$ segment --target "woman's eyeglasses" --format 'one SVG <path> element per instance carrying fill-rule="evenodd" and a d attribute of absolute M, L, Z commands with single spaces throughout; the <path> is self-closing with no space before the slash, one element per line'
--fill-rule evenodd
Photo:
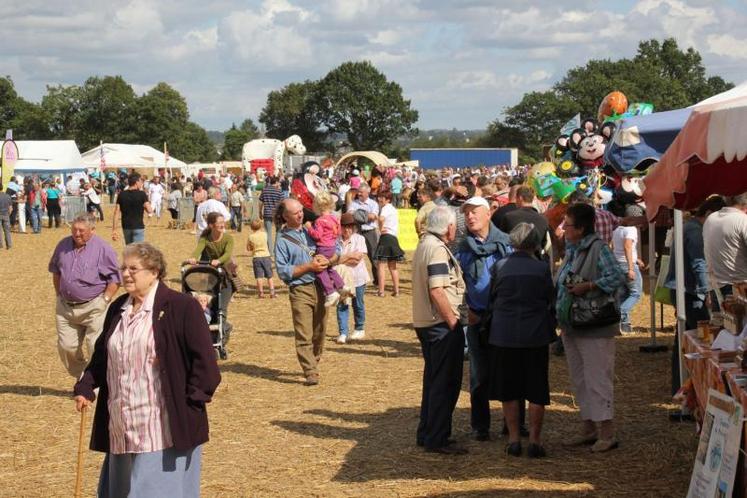
<path fill-rule="evenodd" d="M 119 268 L 120 273 L 124 274 L 125 272 L 129 272 L 130 275 L 134 275 L 139 272 L 146 269 L 142 268 L 132 267 L 123 266 Z"/>

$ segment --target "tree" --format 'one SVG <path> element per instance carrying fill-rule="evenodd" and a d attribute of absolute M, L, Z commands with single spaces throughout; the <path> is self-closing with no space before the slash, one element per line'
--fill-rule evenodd
<path fill-rule="evenodd" d="M 410 107 L 410 101 L 403 98 L 402 89 L 397 83 L 387 81 L 386 77 L 369 62 L 346 62 L 329 72 L 318 84 L 315 101 L 323 124 L 330 133 L 343 133 L 354 150 L 374 150 L 386 147 L 399 137 L 416 133 L 413 124 L 418 120 L 418 112 Z"/>
<path fill-rule="evenodd" d="M 106 76 L 102 78 L 92 77 L 87 79 L 78 92 L 79 101 L 77 111 L 78 130 L 75 138 L 81 150 L 87 150 L 98 145 L 100 141 L 109 142 L 129 143 L 136 138 L 137 108 L 137 97 L 131 86 L 120 76 Z"/>
<path fill-rule="evenodd" d="M 57 85 L 59 86 L 47 86 L 47 93 L 42 99 L 41 106 L 47 116 L 49 129 L 53 138 L 58 139 L 75 139 L 79 132 L 81 124 L 80 119 L 81 93 L 80 87 L 72 85 L 68 86 Z"/>
<path fill-rule="evenodd" d="M 247 142 L 258 137 L 260 132 L 251 119 L 246 119 L 238 129 L 233 123 L 232 127 L 224 133 L 224 141 L 222 155 L 222 159 L 227 160 L 240 160 L 242 155 L 243 145 Z"/>
<path fill-rule="evenodd" d="M 328 134 L 322 129 L 322 123 L 314 100 L 316 93 L 317 82 L 307 80 L 302 83 L 292 83 L 279 90 L 272 91 L 268 94 L 266 104 L 259 116 L 259 122 L 265 126 L 267 137 L 282 140 L 294 134 L 300 135 L 307 149 L 311 151 L 318 151 L 325 150 L 325 141 Z"/>
<path fill-rule="evenodd" d="M 717 76 L 707 78 L 700 54 L 694 49 L 681 50 L 674 39 L 668 39 L 661 42 L 656 40 L 642 41 L 634 58 L 616 60 L 590 60 L 585 66 L 572 68 L 550 91 L 526 93 L 519 103 L 505 110 L 505 120 L 491 123 L 485 138 L 489 141 L 492 134 L 490 126 L 496 131 L 506 132 L 510 130 L 523 134 L 525 140 L 523 144 L 524 152 L 535 157 L 541 157 L 542 144 L 551 144 L 564 123 L 579 111 L 582 117 L 597 117 L 598 107 L 605 95 L 614 90 L 619 90 L 627 96 L 629 102 L 650 102 L 657 112 L 686 107 L 713 95 L 727 90 L 734 86 Z"/>
<path fill-rule="evenodd" d="M 50 138 L 50 132 L 45 114 L 39 105 L 27 101 L 18 95 L 10 77 L 0 78 L 0 133 L 8 129 L 14 129 L 14 139 L 45 139 Z"/>
<path fill-rule="evenodd" d="M 137 112 L 138 125 L 137 142 L 149 145 L 160 150 L 165 142 L 169 144 L 169 150 L 175 157 L 179 157 L 181 147 L 187 147 L 186 140 L 180 140 L 181 135 L 185 133 L 189 120 L 189 114 L 186 101 L 180 93 L 164 82 L 160 82 L 144 95 L 138 99 Z"/>
<path fill-rule="evenodd" d="M 173 142 L 169 142 L 169 153 L 175 157 L 187 163 L 194 162 L 212 162 L 218 160 L 218 155 L 215 147 L 204 128 L 193 122 L 188 122 L 183 131 Z"/>

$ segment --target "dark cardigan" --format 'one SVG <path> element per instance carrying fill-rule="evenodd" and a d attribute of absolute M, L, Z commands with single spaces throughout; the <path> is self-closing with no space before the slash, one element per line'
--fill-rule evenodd
<path fill-rule="evenodd" d="M 153 326 L 156 354 L 160 362 L 162 391 L 168 416 L 174 449 L 182 451 L 188 450 L 208 441 L 208 423 L 205 403 L 209 402 L 221 379 L 208 326 L 199 303 L 191 296 L 172 290 L 159 281 L 153 304 Z M 95 399 L 94 388 L 100 388 L 94 416 L 90 448 L 96 451 L 109 452 L 109 427 L 107 371 L 108 342 L 121 317 L 123 304 L 129 295 L 125 294 L 114 301 L 108 309 L 103 330 L 96 343 L 92 358 L 83 375 L 74 388 L 75 395 L 81 395 L 91 401 Z"/>

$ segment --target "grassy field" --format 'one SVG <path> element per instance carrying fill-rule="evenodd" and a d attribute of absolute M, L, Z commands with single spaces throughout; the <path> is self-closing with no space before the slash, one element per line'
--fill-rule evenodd
<path fill-rule="evenodd" d="M 617 340 L 616 404 L 620 449 L 603 455 L 562 447 L 562 442 L 576 432 L 578 417 L 563 358 L 552 357 L 550 371 L 552 402 L 547 411 L 544 435 L 549 458 L 539 461 L 504 456 L 505 441 L 499 434 L 501 416 L 498 402 L 493 405 L 493 441 L 480 443 L 469 440 L 469 406 L 467 362 L 462 394 L 455 414 L 455 436 L 471 450 L 469 456 L 445 457 L 425 453 L 414 445 L 421 387 L 422 365 L 419 345 L 411 326 L 411 293 L 409 264 L 403 264 L 401 297 L 377 298 L 371 291 L 366 295 L 367 339 L 338 346 L 336 320 L 330 313 L 327 342 L 321 365 L 321 385 L 305 388 L 293 347 L 293 333 L 287 294 L 281 285 L 279 298 L 259 300 L 250 292 L 236 294 L 229 315 L 235 326 L 227 360 L 220 363 L 223 380 L 209 408 L 212 440 L 203 448 L 202 495 L 208 497 L 271 496 L 470 496 L 683 496 L 686 492 L 697 442 L 692 424 L 670 424 L 669 354 L 639 354 L 638 347 L 649 340 L 643 332 Z M 70 398 L 73 382 L 57 358 L 52 283 L 46 265 L 56 243 L 69 232 L 65 229 L 46 230 L 40 235 L 14 235 L 14 249 L 0 252 L 0 407 L 5 422 L 0 427 L 0 497 L 73 496 L 79 417 Z M 169 262 L 168 285 L 179 287 L 178 263 L 193 250 L 194 235 L 167 229 L 149 225 L 145 238 L 164 250 Z M 84 483 L 87 497 L 95 493 L 102 454 L 86 452 Z M 244 281 L 252 285 L 250 259 L 240 252 L 238 259 Z M 648 324 L 648 305 L 642 301 L 635 310 L 634 325 Z M 663 342 L 671 343 L 672 308 L 668 308 Z M 243 232 L 237 245 L 243 249 L 247 232 Z M 105 238 L 110 231 L 99 227 Z"/>

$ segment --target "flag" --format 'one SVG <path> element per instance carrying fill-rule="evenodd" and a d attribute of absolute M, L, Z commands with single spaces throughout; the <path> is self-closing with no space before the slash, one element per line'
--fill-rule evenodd
<path fill-rule="evenodd" d="M 560 131 L 560 135 L 571 135 L 572 131 L 580 127 L 581 125 L 580 112 L 564 124 Z"/>

